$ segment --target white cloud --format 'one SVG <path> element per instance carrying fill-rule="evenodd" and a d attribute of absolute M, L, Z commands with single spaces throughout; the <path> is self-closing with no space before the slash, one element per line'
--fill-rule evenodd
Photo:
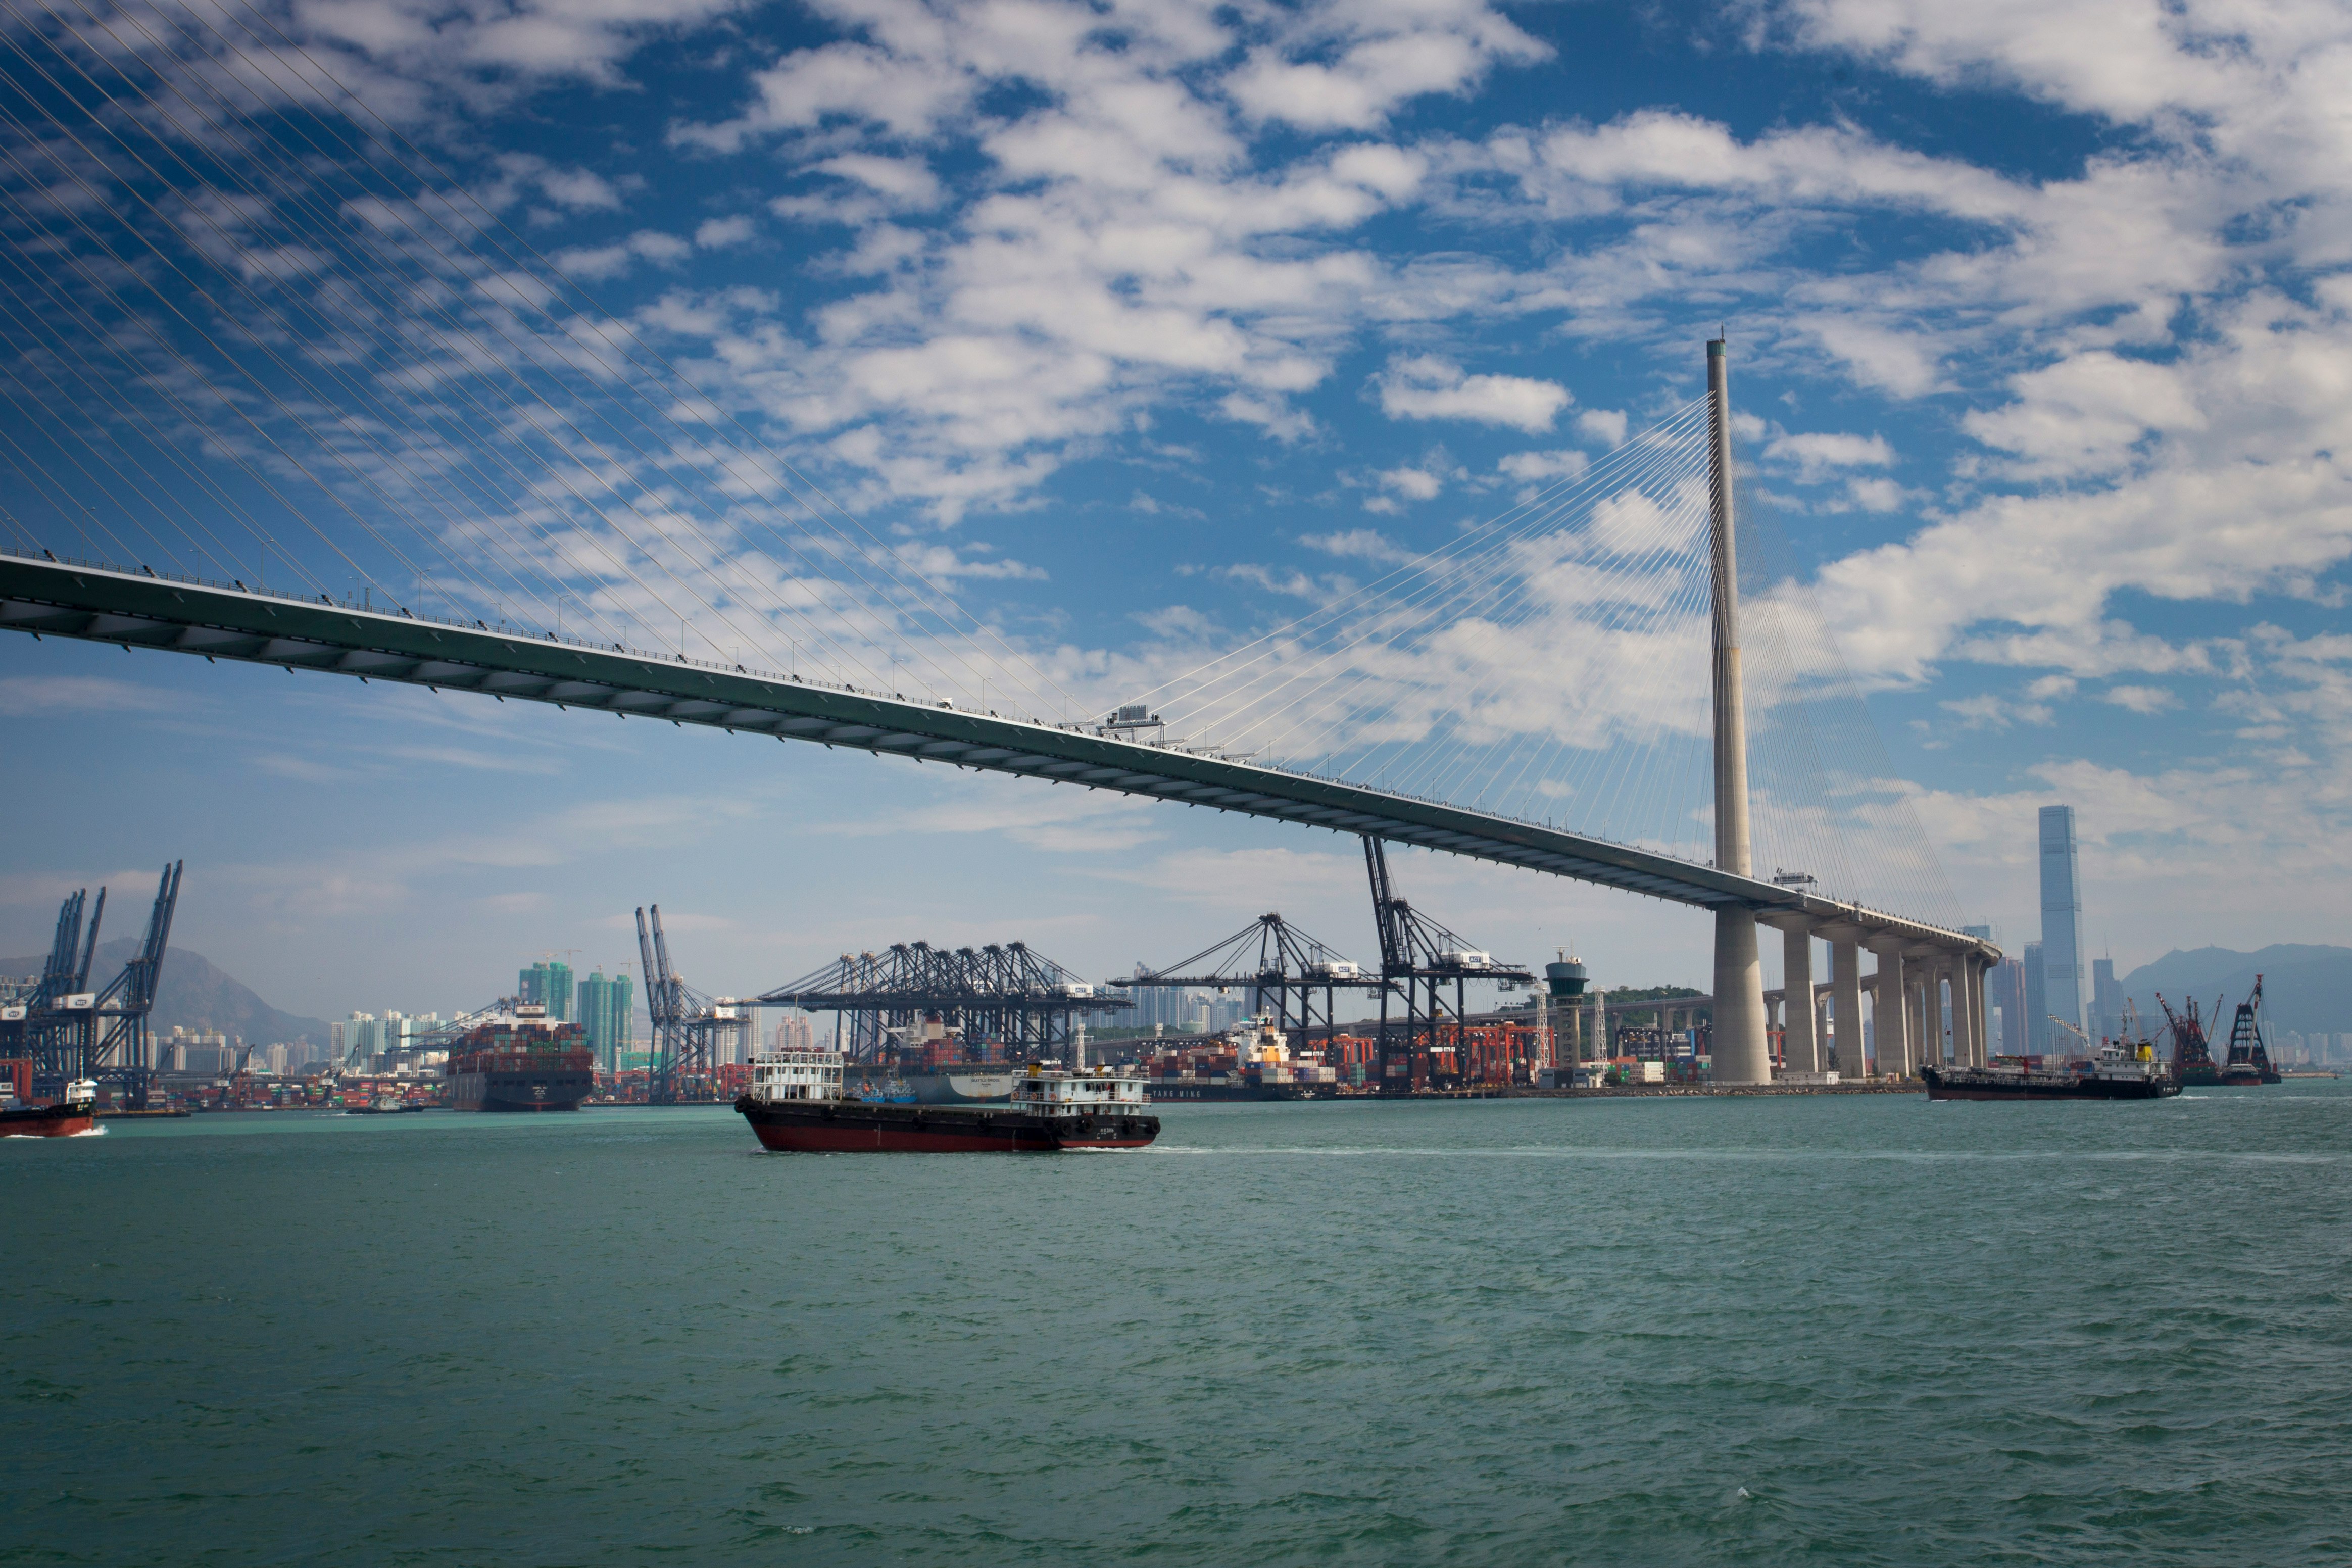
<path fill-rule="evenodd" d="M 1896 459 L 1893 449 L 1881 435 L 1866 437 L 1842 433 L 1800 433 L 1777 435 L 1763 448 L 1766 459 L 1796 468 L 1800 482 L 1815 483 L 1837 470 L 1861 467 L 1890 467 Z"/>
<path fill-rule="evenodd" d="M 1416 559 L 1412 553 L 1397 545 L 1374 530 L 1359 528 L 1323 534 L 1301 535 L 1300 543 L 1338 557 L 1360 559 L 1388 564 L 1404 563 Z"/>
<path fill-rule="evenodd" d="M 557 251 L 551 258 L 562 274 L 575 279 L 591 282 L 602 281 L 627 273 L 640 259 L 660 266 L 675 265 L 691 254 L 692 247 L 677 237 L 653 230 L 641 230 L 624 240 L 607 246 L 572 247 Z"/>
<path fill-rule="evenodd" d="M 1623 410 L 1588 409 L 1577 416 L 1576 426 L 1580 434 L 1604 447 L 1612 449 L 1625 443 L 1629 417 Z"/>
<path fill-rule="evenodd" d="M 0 716 L 63 722 L 91 714 L 184 711 L 187 700 L 163 689 L 104 677 L 0 677 Z"/>
<path fill-rule="evenodd" d="M 1374 478 L 1383 488 L 1411 500 L 1424 500 L 1434 498 L 1443 489 L 1443 480 L 1440 476 L 1426 469 L 1409 467 L 1380 471 Z"/>
<path fill-rule="evenodd" d="M 2153 715 L 2179 706 L 2179 700 L 2176 693 L 2168 688 L 2135 685 L 2117 685 L 2102 693 L 2102 700 L 2144 715 Z"/>
<path fill-rule="evenodd" d="M 757 230 L 751 217 L 741 215 L 724 217 L 706 220 L 697 227 L 694 237 L 695 246 L 704 248 L 719 248 L 742 244 L 752 238 Z"/>
<path fill-rule="evenodd" d="M 1280 43 L 1255 48 L 1227 83 L 1234 99 L 1255 116 L 1312 130 L 1370 130 L 1379 127 L 1397 106 L 1425 94 L 1463 92 L 1497 63 L 1527 63 L 1549 57 L 1551 50 L 1477 0 L 1396 0 L 1376 5 L 1326 0 L 1306 7 Z M 1323 58 L 1298 58 L 1303 47 Z"/>
<path fill-rule="evenodd" d="M 1591 458 L 1580 450 L 1570 448 L 1548 451 L 1531 451 L 1509 454 L 1498 460 L 1497 471 L 1529 484 L 1561 478 L 1573 478 L 1581 474 L 1590 467 Z M 1622 415 L 1617 419 L 1622 431 Z"/>
<path fill-rule="evenodd" d="M 1467 375 L 1455 363 L 1436 356 L 1396 357 L 1374 380 L 1383 412 L 1392 418 L 1454 419 L 1513 427 L 1532 433 L 1551 430 L 1558 413 L 1573 400 L 1565 387 L 1538 379 L 1494 374 Z"/>

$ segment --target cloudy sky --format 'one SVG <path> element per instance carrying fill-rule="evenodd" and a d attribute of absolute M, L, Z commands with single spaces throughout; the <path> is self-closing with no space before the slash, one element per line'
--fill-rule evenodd
<path fill-rule="evenodd" d="M 1885 754 L 1856 768 L 1908 792 L 1967 919 L 1991 921 L 2012 950 L 2035 934 L 2033 810 L 2066 801 L 2081 813 L 2091 947 L 2128 967 L 2173 947 L 2348 941 L 2352 461 L 2352 18 L 2333 4 L 1821 0 L 1717 6 L 1357 0 L 1349 5 L 739 5 L 709 0 L 448 5 L 321 0 L 273 9 L 90 11 L 75 3 L 7 25 L 187 84 L 260 79 L 224 37 L 264 38 L 358 97 L 340 112 L 430 161 L 437 200 L 462 193 L 852 514 L 900 563 L 1067 683 L 1086 686 L 1181 637 L 1212 644 L 1306 614 L 1390 562 L 1441 548 L 1685 405 L 1703 388 L 1703 340 L 1728 328 L 1748 479 L 1868 699 Z M 541 951 L 631 962 L 630 908 L 663 904 L 690 981 L 718 992 L 784 981 L 848 946 L 1021 938 L 1087 973 L 1176 958 L 1275 908 L 1353 956 L 1373 948 L 1351 840 L 835 753 L 152 655 L 0 641 L 12 826 L 0 876 L 0 952 L 43 947 L 60 891 L 101 879 L 139 903 L 166 857 L 190 861 L 179 938 L 297 1011 L 470 1006 Z M 1705 922 L 1678 910 L 1415 854 L 1401 863 L 1409 893 L 1452 926 L 1514 958 L 1573 944 L 1613 984 L 1705 980 Z M 24 48 L 4 124 L 11 263 L 54 269 L 37 196 L 68 210 Z M 286 215 L 181 188 L 257 289 L 314 289 L 320 268 Z M 108 555 L 8 471 L 16 536 Z M 19 362 L 0 426 L 44 395 Z"/>

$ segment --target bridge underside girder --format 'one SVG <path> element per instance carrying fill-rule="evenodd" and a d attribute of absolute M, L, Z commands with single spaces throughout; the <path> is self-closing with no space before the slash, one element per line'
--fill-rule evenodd
<path fill-rule="evenodd" d="M 0 628 L 401 683 L 766 735 L 1128 794 L 1417 845 L 1708 909 L 1734 908 L 1852 924 L 1941 946 L 1977 948 L 1975 939 L 1605 840 L 1304 773 L 1099 733 L 1088 726 L 1037 723 L 747 670 L 517 633 L 119 570 L 0 554 Z"/>

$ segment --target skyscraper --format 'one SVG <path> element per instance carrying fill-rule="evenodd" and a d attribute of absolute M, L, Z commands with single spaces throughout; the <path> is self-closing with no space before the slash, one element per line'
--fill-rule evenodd
<path fill-rule="evenodd" d="M 2005 956 L 1988 976 L 1989 1011 L 1998 1009 L 2000 1053 L 2012 1056 L 2027 1054 L 2031 1048 L 2030 1014 L 2027 1001 L 2026 960 Z"/>
<path fill-rule="evenodd" d="M 2026 944 L 2023 963 L 2023 994 L 2024 1025 L 2021 1049 L 2028 1055 L 2049 1055 L 2051 1040 L 2042 943 L 2036 942 Z"/>
<path fill-rule="evenodd" d="M 2080 1048 L 2080 1040 L 2047 1022 L 2052 1016 L 2079 1030 L 2084 1024 L 2084 976 L 2079 933 L 2082 908 L 2074 807 L 2062 805 L 2042 807 L 2040 813 L 2040 873 L 2044 1007 L 2035 1021 L 2048 1043 L 2062 1054 L 2073 1054 Z"/>
<path fill-rule="evenodd" d="M 610 1075 L 621 1069 L 621 1057 L 634 1048 L 632 978 L 625 974 L 607 978 L 600 968 L 577 984 L 578 1018 L 599 1072 Z"/>
<path fill-rule="evenodd" d="M 2092 963 L 2093 990 L 2089 1031 L 2094 1041 L 2121 1037 L 2123 997 L 2111 959 L 2102 958 Z"/>
<path fill-rule="evenodd" d="M 525 1003 L 538 1003 L 546 1008 L 545 1017 L 551 1022 L 579 1022 L 574 1010 L 574 984 L 572 967 L 562 962 L 548 958 L 519 972 L 518 999 Z"/>

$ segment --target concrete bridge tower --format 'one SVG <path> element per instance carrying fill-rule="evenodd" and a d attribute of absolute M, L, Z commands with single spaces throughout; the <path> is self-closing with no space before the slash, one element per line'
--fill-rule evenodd
<path fill-rule="evenodd" d="M 1753 875 L 1740 646 L 1726 341 L 1718 338 L 1706 343 L 1711 447 L 1712 686 L 1716 864 L 1720 868 L 1746 878 Z M 1721 1083 L 1764 1083 L 1770 1079 L 1756 916 L 1749 909 L 1718 908 L 1716 916 L 1712 1078 Z"/>

